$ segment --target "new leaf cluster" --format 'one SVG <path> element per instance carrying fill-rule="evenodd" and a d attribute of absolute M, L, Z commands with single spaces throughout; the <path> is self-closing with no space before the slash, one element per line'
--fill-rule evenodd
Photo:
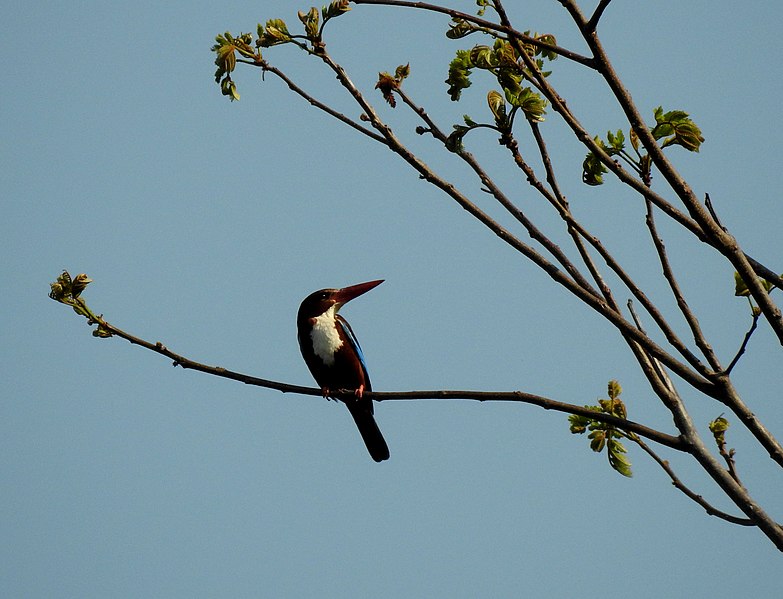
<path fill-rule="evenodd" d="M 632 477 L 631 464 L 625 455 L 627 450 L 621 441 L 622 438 L 627 438 L 628 434 L 618 429 L 614 426 L 585 416 L 573 414 L 569 416 L 570 432 L 574 434 L 583 434 L 589 430 L 590 447 L 594 452 L 599 453 L 606 450 L 609 463 L 612 468 L 622 475 L 628 477 Z M 627 414 L 625 404 L 619 397 L 622 392 L 621 385 L 617 381 L 613 380 L 608 383 L 608 399 L 599 399 L 597 405 L 584 406 L 595 412 L 607 414 L 626 420 Z"/>
<path fill-rule="evenodd" d="M 654 110 L 655 125 L 649 130 L 655 140 L 661 142 L 662 149 L 676 144 L 689 151 L 698 152 L 701 144 L 705 141 L 698 126 L 693 122 L 687 113 L 681 110 L 673 110 L 665 113 L 660 106 Z M 650 179 L 651 160 L 649 154 L 641 152 L 639 138 L 632 128 L 629 135 L 633 154 L 628 151 L 625 145 L 625 137 L 622 130 L 607 133 L 606 142 L 597 136 L 593 140 L 608 156 L 620 158 L 632 167 L 648 183 Z M 583 183 L 594 186 L 603 184 L 603 174 L 608 172 L 599 155 L 590 151 L 583 162 Z"/>

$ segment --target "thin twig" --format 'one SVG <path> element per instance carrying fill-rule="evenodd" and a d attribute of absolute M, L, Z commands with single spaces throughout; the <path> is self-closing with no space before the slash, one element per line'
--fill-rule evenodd
<path fill-rule="evenodd" d="M 502 191 L 489 176 L 470 152 L 461 149 L 456 151 L 457 155 L 470 166 L 490 194 L 519 222 L 524 226 L 530 236 L 541 244 L 566 270 L 575 282 L 597 297 L 597 292 L 565 254 L 552 240 L 541 232 L 535 225 Z M 399 88 L 395 91 L 409 108 L 422 118 L 435 138 L 445 145 L 447 141 L 447 137 L 423 108 L 417 105 L 403 89 Z"/>
<path fill-rule="evenodd" d="M 356 87 L 339 64 L 335 63 L 328 53 L 325 51 L 318 56 L 333 70 L 340 82 L 361 106 L 374 128 L 384 136 L 390 149 L 404 160 L 419 173 L 420 177 L 446 193 L 467 211 L 504 241 L 530 260 L 556 281 L 589 306 L 601 314 L 623 333 L 642 346 L 674 372 L 695 388 L 710 396 L 714 394 L 713 383 L 672 356 L 650 338 L 644 335 L 618 312 L 612 309 L 605 300 L 578 284 L 532 247 L 520 240 L 479 208 L 452 184 L 435 173 L 420 159 L 409 150 L 394 134 L 391 128 L 383 122 L 370 104 Z"/>
<path fill-rule="evenodd" d="M 399 7 L 419 9 L 444 14 L 452 18 L 467 21 L 487 30 L 498 32 L 519 40 L 526 44 L 530 44 L 554 53 L 587 67 L 593 68 L 592 59 L 562 47 L 544 42 L 514 29 L 513 27 L 495 23 L 471 14 L 445 7 L 423 2 L 400 0 L 352 0 L 352 4 L 363 5 L 374 5 Z"/>
<path fill-rule="evenodd" d="M 241 62 L 262 68 L 265 72 L 269 72 L 273 74 L 283 81 L 288 87 L 292 91 L 304 99 L 310 104 L 365 135 L 382 144 L 387 145 L 386 141 L 382 136 L 330 107 L 317 99 L 305 91 L 297 85 L 284 73 L 280 69 L 269 64 L 265 61 L 260 62 L 241 60 L 237 62 Z"/>
<path fill-rule="evenodd" d="M 541 396 L 520 391 L 506 392 L 485 392 L 454 390 L 433 390 L 431 391 L 385 392 L 367 392 L 364 396 L 376 401 L 409 400 L 463 400 L 517 402 L 535 405 L 544 409 L 585 416 L 617 427 L 623 430 L 635 433 L 655 442 L 679 451 L 687 451 L 682 439 L 632 421 L 593 411 L 585 406 L 562 402 Z M 172 360 L 174 366 L 195 370 L 211 375 L 230 379 L 249 385 L 272 389 L 286 393 L 294 393 L 315 396 L 323 395 L 320 389 L 290 384 L 257 377 L 195 361 L 172 351 L 160 342 L 152 343 L 129 333 L 96 316 L 95 319 L 88 319 L 89 324 L 98 324 L 105 331 Z M 337 399 L 341 399 L 342 395 L 353 396 L 353 390 L 345 390 L 335 394 Z"/>
<path fill-rule="evenodd" d="M 651 365 L 659 381 L 667 390 L 671 394 L 676 394 L 676 390 L 672 381 L 659 360 L 645 353 L 645 356 Z M 627 306 L 637 327 L 641 331 L 646 334 L 645 328 L 644 327 L 634 308 L 633 300 L 628 298 Z"/>
<path fill-rule="evenodd" d="M 690 308 L 678 283 L 670 264 L 664 244 L 657 231 L 652 203 L 646 199 L 647 216 L 646 223 L 663 271 L 663 275 L 667 282 L 679 308 L 690 328 L 695 342 L 715 372 L 719 372 L 722 368 L 718 359 L 702 332 L 698 319 Z"/>
<path fill-rule="evenodd" d="M 730 474 L 735 481 L 744 488 L 744 486 L 739 477 L 734 457 L 735 453 L 734 449 L 727 449 L 727 445 L 725 439 L 725 434 L 715 434 L 715 438 L 718 448 L 720 454 L 726 463 Z"/>
<path fill-rule="evenodd" d="M 709 193 L 705 193 L 705 205 L 711 216 L 718 226 L 725 231 L 728 231 L 726 227 L 722 224 L 715 210 L 710 198 Z"/>
<path fill-rule="evenodd" d="M 681 491 L 688 497 L 702 507 L 703 507 L 708 515 L 714 516 L 731 523 L 743 526 L 757 526 L 756 522 L 746 518 L 742 518 L 728 514 L 714 507 L 701 496 L 688 488 L 679 478 L 670 466 L 668 461 L 661 458 L 643 441 L 634 435 L 624 435 L 630 440 L 634 442 L 646 452 L 664 470 L 671 480 L 674 487 Z"/>
<path fill-rule="evenodd" d="M 735 238 L 712 219 L 708 212 L 665 154 L 652 135 L 633 100 L 614 69 L 597 35 L 588 28 L 586 20 L 575 0 L 559 0 L 569 13 L 580 30 L 597 63 L 597 67 L 625 114 L 630 124 L 655 165 L 671 188 L 681 200 L 700 233 L 699 238 L 717 250 L 733 265 L 735 269 L 746 282 L 751 293 L 778 338 L 779 342 L 783 345 L 783 313 L 770 297 L 755 275 L 754 266 L 739 246 Z M 598 152 L 602 162 L 604 157 Z"/>
<path fill-rule="evenodd" d="M 604 11 L 608 6 L 612 0 L 601 0 L 595 10 L 593 14 L 587 23 L 586 28 L 590 31 L 594 31 L 597 29 L 598 23 Z"/>
<path fill-rule="evenodd" d="M 598 238 L 587 231 L 581 223 L 575 219 L 569 208 L 565 198 L 556 198 L 549 192 L 537 178 L 533 170 L 519 153 L 518 147 L 514 144 L 507 146 L 511 152 L 515 162 L 525 174 L 528 182 L 542 194 L 552 206 L 556 208 L 570 230 L 574 230 L 596 250 L 610 269 L 614 272 L 648 312 L 665 336 L 667 340 L 699 373 L 706 378 L 710 372 L 697 356 L 690 351 L 669 325 L 661 312 L 636 284 L 613 256 L 606 249 Z"/>
<path fill-rule="evenodd" d="M 748 344 L 752 335 L 756 329 L 760 316 L 760 312 L 754 310 L 752 317 L 752 323 L 749 329 L 745 335 L 742 343 L 738 351 L 726 369 L 724 374 L 729 375 L 741 357 L 745 352 Z"/>

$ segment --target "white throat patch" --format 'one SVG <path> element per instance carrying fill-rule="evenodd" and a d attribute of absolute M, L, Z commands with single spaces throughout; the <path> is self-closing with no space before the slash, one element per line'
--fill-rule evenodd
<path fill-rule="evenodd" d="M 335 316 L 336 312 L 335 306 L 332 306 L 323 314 L 313 319 L 314 323 L 310 335 L 315 354 L 322 360 L 325 365 L 330 366 L 334 364 L 336 351 L 342 346 L 343 342 L 338 333 Z"/>

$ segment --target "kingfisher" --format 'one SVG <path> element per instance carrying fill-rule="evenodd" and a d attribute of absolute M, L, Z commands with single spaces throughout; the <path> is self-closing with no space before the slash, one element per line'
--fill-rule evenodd
<path fill-rule="evenodd" d="M 319 386 L 325 398 L 333 398 L 333 394 L 339 390 L 353 391 L 353 398 L 341 398 L 347 407 L 373 460 L 380 462 L 390 458 L 389 449 L 375 420 L 372 401 L 363 397 L 364 393 L 372 390 L 363 352 L 349 324 L 338 312 L 344 304 L 381 284 L 384 280 L 376 280 L 338 289 L 324 289 L 314 292 L 305 298 L 299 308 L 297 318 L 298 341 L 302 355 L 311 373 Z"/>

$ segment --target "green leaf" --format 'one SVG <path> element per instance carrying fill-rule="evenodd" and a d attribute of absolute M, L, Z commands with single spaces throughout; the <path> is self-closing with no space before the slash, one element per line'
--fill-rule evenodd
<path fill-rule="evenodd" d="M 288 31 L 286 23 L 280 19 L 272 19 L 267 21 L 266 26 L 260 31 L 259 36 L 258 44 L 263 47 L 269 47 L 280 44 L 291 42 L 291 37 Z"/>
<path fill-rule="evenodd" d="M 306 13 L 299 11 L 298 16 L 304 26 L 306 35 L 309 40 L 314 41 L 319 39 L 319 12 L 315 7 L 311 7 L 309 11 Z"/>
<path fill-rule="evenodd" d="M 687 113 L 681 110 L 675 110 L 664 113 L 660 105 L 654 112 L 656 126 L 650 131 L 656 140 L 663 140 L 661 147 L 667 147 L 673 145 L 679 145 L 692 152 L 698 152 L 701 144 L 704 139 L 698 126 L 692 121 Z"/>
<path fill-rule="evenodd" d="M 583 415 L 571 414 L 568 418 L 570 425 L 570 432 L 573 434 L 582 434 L 586 432 L 589 424 L 593 421 L 591 419 Z"/>
<path fill-rule="evenodd" d="M 341 15 L 351 10 L 350 4 L 350 0 L 336 0 L 322 7 L 322 15 L 324 23 L 330 19 Z"/>
<path fill-rule="evenodd" d="M 448 92 L 452 101 L 459 101 L 462 90 L 471 86 L 470 76 L 473 65 L 470 58 L 470 52 L 465 50 L 457 50 L 455 58 L 450 62 L 448 77 L 445 81 L 449 86 Z"/>
<path fill-rule="evenodd" d="M 496 67 L 500 64 L 498 58 L 493 48 L 485 45 L 477 45 L 469 51 L 469 57 L 472 64 L 475 68 L 491 69 Z"/>
<path fill-rule="evenodd" d="M 603 185 L 603 174 L 607 173 L 608 169 L 604 165 L 596 154 L 589 152 L 586 156 L 583 162 L 583 170 L 582 179 L 584 183 L 593 186 Z M 606 146 L 600 138 L 596 136 L 594 140 L 601 148 L 606 149 Z"/>
<path fill-rule="evenodd" d="M 746 297 L 750 296 L 750 291 L 746 283 L 742 278 L 739 273 L 735 271 L 734 275 L 735 285 L 735 296 L 742 297 Z M 757 280 L 768 293 L 775 287 L 775 284 L 767 280 L 757 276 Z"/>
<path fill-rule="evenodd" d="M 471 24 L 463 19 L 455 18 L 452 23 L 449 24 L 449 28 L 445 36 L 450 39 L 460 39 L 478 30 Z"/>
<path fill-rule="evenodd" d="M 445 146 L 448 150 L 455 153 L 463 150 L 463 139 L 466 133 L 471 130 L 471 127 L 467 127 L 459 125 L 454 125 L 454 130 L 448 137 L 446 141 Z"/>
<path fill-rule="evenodd" d="M 528 120 L 534 122 L 543 122 L 547 101 L 542 98 L 539 94 L 530 88 L 526 87 L 520 89 L 517 93 L 513 93 L 510 89 L 506 88 L 504 90 L 507 99 L 511 105 L 520 108 Z"/>
<path fill-rule="evenodd" d="M 556 52 L 543 48 L 537 46 L 535 49 L 535 54 L 551 61 L 557 59 L 558 55 Z M 554 46 L 557 44 L 555 36 L 551 34 L 543 34 L 539 35 L 537 33 L 534 37 L 539 41 Z"/>
<path fill-rule="evenodd" d="M 624 136 L 623 131 L 618 129 L 616 133 L 613 133 L 610 131 L 607 132 L 607 136 L 608 148 L 615 151 L 612 153 L 618 153 L 624 149 L 624 144 L 625 140 Z"/>
<path fill-rule="evenodd" d="M 607 445 L 608 449 L 608 457 L 610 465 L 613 469 L 622 475 L 627 477 L 632 478 L 631 463 L 624 454 L 628 451 L 618 439 L 614 438 L 609 440 Z"/>
<path fill-rule="evenodd" d="M 638 152 L 640 145 L 640 141 L 636 132 L 633 128 L 629 130 L 629 135 L 631 143 L 631 144 L 634 150 Z"/>
<path fill-rule="evenodd" d="M 231 101 L 237 101 L 241 98 L 237 91 L 236 86 L 232 79 L 228 76 L 226 76 L 221 83 L 221 93 L 226 96 L 230 97 Z"/>
<path fill-rule="evenodd" d="M 573 414 L 568 417 L 570 433 L 575 434 L 582 434 L 589 430 L 590 449 L 598 454 L 606 448 L 609 463 L 612 468 L 622 475 L 628 477 L 632 476 L 631 463 L 625 455 L 626 449 L 621 440 L 627 435 L 612 425 L 603 422 L 586 416 Z M 593 411 L 612 415 L 622 419 L 626 419 L 626 407 L 619 397 L 623 390 L 617 381 L 613 380 L 608 383 L 607 387 L 609 398 L 598 400 L 598 405 L 586 407 Z"/>
<path fill-rule="evenodd" d="M 604 449 L 606 442 L 607 435 L 605 430 L 595 430 L 589 434 L 587 438 L 591 439 L 590 446 L 593 451 L 599 453 Z"/>
<path fill-rule="evenodd" d="M 722 436 L 729 427 L 731 423 L 725 418 L 721 415 L 714 420 L 709 423 L 709 430 L 716 438 L 720 435 Z"/>
<path fill-rule="evenodd" d="M 507 129 L 508 123 L 506 105 L 504 98 L 497 90 L 490 90 L 487 95 L 487 101 L 489 108 L 493 115 L 497 126 L 502 130 Z"/>
<path fill-rule="evenodd" d="M 395 80 L 399 83 L 410 75 L 410 67 L 409 63 L 407 64 L 398 66 L 395 71 Z"/>

